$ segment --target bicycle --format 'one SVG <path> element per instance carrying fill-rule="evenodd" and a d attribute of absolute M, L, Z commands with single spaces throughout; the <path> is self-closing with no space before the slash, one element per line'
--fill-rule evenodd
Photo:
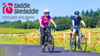
<path fill-rule="evenodd" d="M 78 30 L 75 35 L 75 39 L 74 37 L 75 41 L 73 43 L 72 40 L 72 34 L 71 32 L 70 39 L 70 47 L 72 51 L 75 51 L 76 50 L 76 46 L 77 46 L 79 47 L 77 48 L 82 47 L 80 48 L 81 52 L 85 52 L 87 47 L 87 42 L 86 38 L 79 29 L 79 33 Z M 73 27 L 75 28 L 79 28 L 84 27 L 82 26 L 80 27 Z M 76 36 L 78 35 L 79 35 L 77 39 Z"/>
<path fill-rule="evenodd" d="M 52 35 L 50 33 L 51 31 L 51 27 L 55 27 L 54 26 L 48 27 L 48 26 L 44 26 L 44 28 L 48 28 L 47 27 L 49 28 L 50 32 L 46 31 L 45 32 L 45 42 L 43 50 L 42 47 L 42 41 L 40 40 L 41 51 L 44 52 L 45 51 L 45 47 L 48 46 L 48 49 L 50 53 L 52 53 L 54 49 L 54 39 Z"/>

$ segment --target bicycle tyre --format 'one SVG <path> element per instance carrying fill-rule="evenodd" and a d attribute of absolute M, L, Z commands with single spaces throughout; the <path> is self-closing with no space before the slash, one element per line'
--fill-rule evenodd
<path fill-rule="evenodd" d="M 72 41 L 72 35 L 70 38 L 70 47 L 72 52 L 73 50 L 73 53 L 76 49 L 76 38 L 75 37 L 75 42 L 73 44 Z M 74 45 L 74 50 L 72 46 L 72 45 Z"/>
<path fill-rule="evenodd" d="M 54 49 L 54 40 L 52 34 L 50 37 L 49 35 L 48 42 L 48 49 L 50 53 L 52 53 Z M 49 45 L 50 43 L 49 38 L 51 37 L 52 47 L 50 51 L 50 46 Z"/>
<path fill-rule="evenodd" d="M 84 44 L 85 44 L 85 46 L 84 50 L 82 50 L 83 48 L 81 50 L 81 52 L 85 52 L 87 47 L 87 41 L 85 36 L 83 35 L 82 34 L 81 38 L 82 36 L 85 41 L 85 43 L 82 43 L 79 45 Z M 83 41 L 82 39 L 81 41 Z"/>

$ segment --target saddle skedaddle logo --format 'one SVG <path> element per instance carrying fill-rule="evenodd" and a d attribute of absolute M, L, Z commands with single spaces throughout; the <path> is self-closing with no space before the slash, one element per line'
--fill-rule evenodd
<path fill-rule="evenodd" d="M 8 14 L 12 14 L 13 10 L 13 9 L 12 6 L 13 8 L 13 3 L 7 3 L 9 4 L 3 3 L 3 14 L 7 13 Z"/>
<path fill-rule="evenodd" d="M 18 14 L 38 14 L 39 10 L 38 12 L 38 9 L 32 9 L 30 8 L 30 4 L 26 3 L 19 3 L 21 4 L 17 3 L 3 3 L 3 14 L 13 14 L 11 13 Z M 3 19 L 7 19 L 5 18 L 10 19 L 21 19 L 34 18 L 34 16 L 3 16 Z"/>

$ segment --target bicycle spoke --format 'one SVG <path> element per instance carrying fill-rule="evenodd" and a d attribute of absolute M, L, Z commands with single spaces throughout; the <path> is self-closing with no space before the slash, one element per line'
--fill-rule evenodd
<path fill-rule="evenodd" d="M 81 42 L 80 45 L 82 49 L 80 50 L 83 52 L 85 52 L 87 46 L 87 42 L 85 36 L 82 36 Z"/>
<path fill-rule="evenodd" d="M 70 38 L 70 47 L 72 51 L 75 51 L 76 49 L 76 44 L 75 46 L 76 41 L 72 42 L 72 38 Z"/>
<path fill-rule="evenodd" d="M 50 53 L 52 53 L 54 48 L 54 41 L 52 36 L 49 36 L 48 41 L 48 49 Z"/>

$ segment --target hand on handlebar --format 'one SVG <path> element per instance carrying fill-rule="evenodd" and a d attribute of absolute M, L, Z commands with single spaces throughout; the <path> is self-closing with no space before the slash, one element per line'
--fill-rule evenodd
<path fill-rule="evenodd" d="M 75 26 L 75 25 L 72 27 L 78 27 L 80 26 Z"/>
<path fill-rule="evenodd" d="M 56 29 L 57 26 L 58 25 L 54 25 Z"/>
<path fill-rule="evenodd" d="M 85 25 L 83 26 L 74 26 L 72 27 L 77 28 L 86 27 L 84 28 L 88 27 Z"/>
<path fill-rule="evenodd" d="M 86 27 L 88 26 L 84 25 L 85 28 L 88 28 Z"/>
<path fill-rule="evenodd" d="M 45 26 L 41 25 L 42 28 L 45 28 L 43 27 Z"/>

